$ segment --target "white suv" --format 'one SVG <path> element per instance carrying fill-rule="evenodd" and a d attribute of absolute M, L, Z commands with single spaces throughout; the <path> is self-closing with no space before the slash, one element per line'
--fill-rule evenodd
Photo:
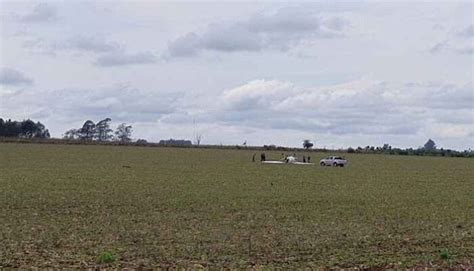
<path fill-rule="evenodd" d="M 342 157 L 338 156 L 330 156 L 320 160 L 320 165 L 323 166 L 336 166 L 344 167 L 348 162 L 347 160 Z"/>

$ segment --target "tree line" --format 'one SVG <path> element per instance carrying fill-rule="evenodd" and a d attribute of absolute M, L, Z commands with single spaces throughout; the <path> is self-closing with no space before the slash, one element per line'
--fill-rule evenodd
<path fill-rule="evenodd" d="M 63 138 L 68 140 L 103 141 L 110 141 L 131 142 L 132 126 L 125 123 L 121 123 L 114 131 L 110 127 L 111 118 L 106 118 L 95 123 L 91 120 L 85 121 L 81 128 L 75 129 L 71 129 L 65 132 Z"/>
<path fill-rule="evenodd" d="M 380 154 L 403 155 L 426 156 L 458 157 L 474 157 L 474 152 L 471 150 L 458 151 L 449 149 L 439 148 L 437 147 L 435 142 L 431 139 L 427 139 L 429 140 L 421 147 L 417 148 L 405 148 L 407 149 L 395 148 L 385 143 L 382 147 L 369 146 L 353 148 L 349 147 L 347 150 L 348 153 L 369 153 Z"/>
<path fill-rule="evenodd" d="M 132 126 L 122 122 L 115 130 L 110 128 L 111 118 L 106 118 L 95 123 L 91 120 L 85 121 L 81 128 L 71 129 L 64 133 L 63 139 L 69 140 L 92 141 L 102 141 L 100 142 L 114 141 L 127 143 L 132 141 Z M 369 153 L 380 154 L 403 155 L 428 156 L 465 157 L 474 157 L 474 151 L 470 150 L 459 151 L 448 149 L 438 148 L 433 140 L 429 139 L 423 147 L 402 149 L 393 147 L 388 144 L 379 147 L 371 146 L 344 149 L 338 150 L 350 153 Z M 29 119 L 21 121 L 12 121 L 11 119 L 5 120 L 0 117 L 0 137 L 13 137 L 29 139 L 34 138 L 46 139 L 50 138 L 49 130 L 40 122 L 35 122 Z M 274 145 L 264 145 L 262 149 L 269 150 L 286 150 L 292 148 L 278 147 Z M 303 140 L 303 147 L 307 150 L 313 148 L 314 144 L 309 140 Z M 136 143 L 143 145 L 149 144 L 145 139 L 139 139 Z M 162 141 L 160 145 L 175 145 L 166 141 Z M 335 150 L 318 149 L 313 150 L 323 152 Z M 240 150 L 240 146 L 234 146 Z"/>
<path fill-rule="evenodd" d="M 379 154 L 402 155 L 427 156 L 457 157 L 474 157 L 474 151 L 470 150 L 459 151 L 437 147 L 435 142 L 431 139 L 428 139 L 426 143 L 422 147 L 416 148 L 409 148 L 403 149 L 399 148 L 395 148 L 387 144 L 378 147 L 372 146 L 359 147 L 355 148 L 350 147 L 347 149 L 341 149 L 340 151 L 351 153 L 368 153 Z M 314 145 L 311 141 L 307 139 L 303 141 L 303 148 L 307 150 L 311 149 Z M 273 145 L 267 146 L 265 144 L 264 149 L 271 149 L 278 150 L 283 148 L 281 147 L 277 147 Z M 316 150 L 319 151 L 324 152 L 332 150 L 321 149 Z"/>
<path fill-rule="evenodd" d="M 35 122 L 29 119 L 21 121 L 13 121 L 10 119 L 6 120 L 0 119 L 0 137 L 9 137 L 32 138 L 50 138 L 50 134 L 48 129 L 40 122 Z"/>

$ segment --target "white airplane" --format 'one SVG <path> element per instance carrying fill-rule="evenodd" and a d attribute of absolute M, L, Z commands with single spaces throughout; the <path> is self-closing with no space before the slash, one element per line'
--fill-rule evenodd
<path fill-rule="evenodd" d="M 305 165 L 311 165 L 314 163 L 299 162 L 295 156 L 293 156 L 289 155 L 291 156 L 286 156 L 285 158 L 281 160 L 277 160 L 263 161 L 260 163 L 267 164 L 288 164 Z"/>

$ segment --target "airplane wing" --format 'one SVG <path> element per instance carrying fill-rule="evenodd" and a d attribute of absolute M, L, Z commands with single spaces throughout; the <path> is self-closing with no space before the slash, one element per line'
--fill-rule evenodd
<path fill-rule="evenodd" d="M 312 165 L 315 163 L 311 163 L 299 162 L 294 162 L 291 164 L 304 165 Z"/>
<path fill-rule="evenodd" d="M 260 163 L 265 164 L 285 164 L 285 162 L 283 161 L 263 161 Z"/>
<path fill-rule="evenodd" d="M 288 164 L 305 165 L 314 165 L 314 163 L 295 162 L 288 162 L 288 163 L 284 161 L 263 161 L 260 163 L 265 164 Z"/>

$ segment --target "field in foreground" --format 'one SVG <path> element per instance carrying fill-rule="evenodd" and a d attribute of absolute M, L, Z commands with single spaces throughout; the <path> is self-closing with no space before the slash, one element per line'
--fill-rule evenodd
<path fill-rule="evenodd" d="M 125 267 L 206 267 L 215 268 L 280 267 L 284 268 L 307 267 L 411 267 L 415 266 L 470 267 L 474 266 L 474 160 L 457 158 L 413 157 L 378 155 L 347 155 L 351 165 L 345 168 L 287 165 L 263 165 L 251 162 L 253 151 L 227 150 L 18 144 L 0 144 L 0 267 L 95 267 L 102 266 Z M 312 161 L 318 161 L 327 153 L 311 153 Z M 280 153 L 267 153 L 267 158 L 279 158 Z"/>

